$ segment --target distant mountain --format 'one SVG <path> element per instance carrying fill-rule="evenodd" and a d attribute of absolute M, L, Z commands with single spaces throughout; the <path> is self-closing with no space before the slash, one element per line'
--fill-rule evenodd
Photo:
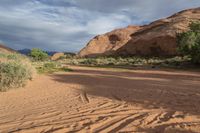
<path fill-rule="evenodd" d="M 45 51 L 49 56 L 52 56 L 56 53 L 60 53 L 56 51 Z"/>
<path fill-rule="evenodd" d="M 23 50 L 18 50 L 19 53 L 26 55 L 27 55 L 32 51 L 29 49 L 21 49 Z"/>
<path fill-rule="evenodd" d="M 22 54 L 27 55 L 31 52 L 31 49 L 22 49 L 17 51 Z M 57 51 L 45 51 L 49 56 L 52 56 L 56 53 L 60 53 Z M 65 54 L 76 55 L 74 53 L 70 52 L 64 52 Z"/>
<path fill-rule="evenodd" d="M 27 55 L 31 52 L 31 49 L 22 49 L 17 51 L 22 54 Z M 54 51 L 45 51 L 48 55 L 52 56 L 54 54 L 58 52 Z"/>
<path fill-rule="evenodd" d="M 176 37 L 177 33 L 180 33 L 189 30 L 189 24 L 193 21 L 200 21 L 200 8 L 193 8 L 195 9 L 190 9 L 182 11 L 171 16 L 170 17 L 161 19 L 153 22 L 147 25 L 139 26 L 130 26 L 126 28 L 115 30 L 105 34 L 97 36 L 90 41 L 78 54 L 78 56 L 83 57 L 105 56 L 108 55 L 120 55 L 129 56 L 133 55 L 146 56 L 170 56 L 178 54 L 177 49 L 177 41 Z"/>

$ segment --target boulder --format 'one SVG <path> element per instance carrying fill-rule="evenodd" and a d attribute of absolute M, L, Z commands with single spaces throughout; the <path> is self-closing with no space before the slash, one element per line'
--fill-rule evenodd
<path fill-rule="evenodd" d="M 52 54 L 54 55 L 51 57 L 51 61 L 52 59 L 54 61 L 59 59 L 65 55 L 65 54 L 61 52 L 59 53 Z"/>

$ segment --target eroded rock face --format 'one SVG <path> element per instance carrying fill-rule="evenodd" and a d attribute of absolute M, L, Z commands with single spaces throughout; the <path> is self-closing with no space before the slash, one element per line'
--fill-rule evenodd
<path fill-rule="evenodd" d="M 104 35 L 99 36 L 89 42 L 87 46 L 78 54 L 81 56 L 88 56 L 92 54 L 95 56 L 98 55 L 126 55 L 128 56 L 133 55 L 156 56 L 169 56 L 176 55 L 178 54 L 177 49 L 177 42 L 176 37 L 177 33 L 179 33 L 188 30 L 188 27 L 191 21 L 195 21 L 200 20 L 200 8 L 197 8 L 193 9 L 185 10 L 183 11 L 175 14 L 170 17 L 153 22 L 148 25 L 140 26 L 141 27 L 130 26 L 128 26 L 133 28 L 119 29 L 117 35 L 113 32 L 108 33 Z M 126 30 L 129 29 L 129 32 L 125 32 L 123 31 L 128 31 Z M 123 34 L 126 33 L 125 35 Z"/>
<path fill-rule="evenodd" d="M 185 10 L 165 19 L 162 19 L 145 26 L 141 29 L 135 33 L 131 35 L 132 39 L 125 45 L 119 49 L 116 53 L 116 54 L 121 55 L 142 55 L 149 56 L 147 55 L 154 56 L 169 56 L 176 55 L 178 54 L 177 49 L 177 42 L 176 37 L 177 33 L 179 33 L 188 30 L 188 27 L 191 22 L 191 21 L 195 21 L 200 20 L 200 8 L 196 8 L 196 9 Z"/>
<path fill-rule="evenodd" d="M 131 39 L 131 36 L 129 36 L 141 28 L 138 26 L 129 26 L 123 29 L 118 29 L 110 32 L 103 35 L 99 35 L 94 38 L 88 43 L 86 47 L 81 50 L 78 54 L 78 56 L 83 57 L 92 57 L 102 55 L 110 55 L 114 54 L 114 53 Z"/>

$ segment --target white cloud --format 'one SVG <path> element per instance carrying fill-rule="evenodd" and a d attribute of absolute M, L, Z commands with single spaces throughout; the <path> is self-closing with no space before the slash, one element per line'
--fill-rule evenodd
<path fill-rule="evenodd" d="M 101 34 L 120 27 L 124 27 L 130 24 L 139 24 L 146 23 L 153 20 L 170 15 L 173 13 L 187 8 L 200 6 L 200 0 L 178 0 L 174 1 L 168 0 L 163 1 L 159 0 L 148 0 L 144 1 L 138 0 L 78 0 L 26 0 L 0 0 L 0 40 L 6 43 L 10 46 L 19 49 L 24 48 L 28 48 L 39 47 L 48 50 L 66 50 L 77 51 L 83 47 L 91 38 L 97 34 Z"/>
<path fill-rule="evenodd" d="M 116 28 L 117 27 L 121 27 L 130 23 L 131 21 L 129 17 L 123 15 L 113 14 L 111 15 L 98 17 L 97 19 L 94 19 L 87 23 L 86 30 L 91 34 L 101 34 L 112 30 Z"/>

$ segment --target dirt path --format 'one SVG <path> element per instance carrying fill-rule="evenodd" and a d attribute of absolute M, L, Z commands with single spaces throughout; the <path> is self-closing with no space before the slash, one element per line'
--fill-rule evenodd
<path fill-rule="evenodd" d="M 173 133 L 181 132 L 186 133 L 190 132 L 193 133 L 200 132 L 200 73 L 188 72 L 181 72 L 157 70 L 132 70 L 110 69 L 88 68 L 74 67 L 75 72 L 59 73 L 47 76 L 40 76 L 24 88 L 18 89 L 3 93 L 0 93 L 0 133 L 14 132 L 35 133 L 49 133 L 53 132 L 58 133 L 72 132 L 89 133 L 97 132 L 108 133 L 113 133 L 117 132 L 126 133 L 139 132 L 146 133 L 160 133 L 164 132 L 169 133 Z"/>

